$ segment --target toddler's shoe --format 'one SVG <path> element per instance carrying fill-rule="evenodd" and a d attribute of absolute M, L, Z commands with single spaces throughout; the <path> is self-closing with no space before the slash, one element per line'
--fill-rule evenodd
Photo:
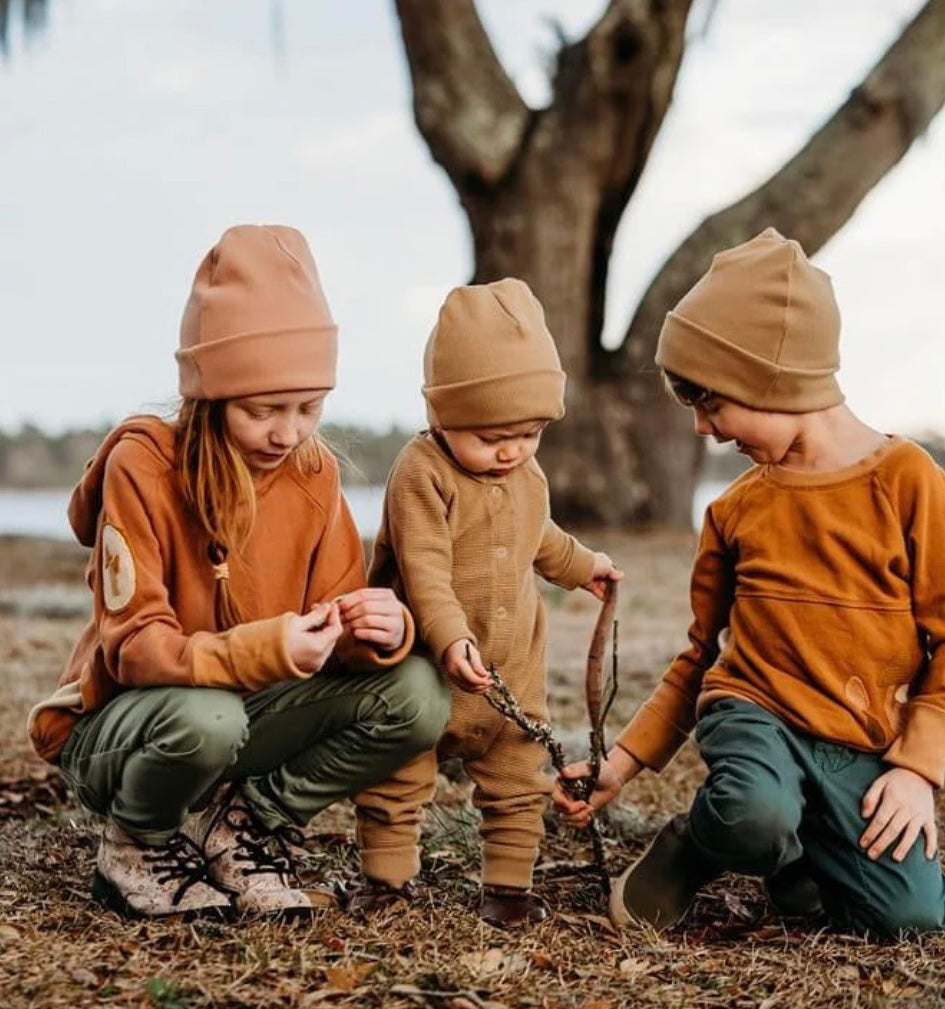
<path fill-rule="evenodd" d="M 546 904 L 530 890 L 523 888 L 490 885 L 483 887 L 480 906 L 480 917 L 489 924 L 501 928 L 518 928 L 544 921 L 548 916 L 549 912 Z"/>
<path fill-rule="evenodd" d="M 802 855 L 799 859 L 789 863 L 764 880 L 764 889 L 769 901 L 775 911 L 783 916 L 799 916 L 810 917 L 822 914 L 824 911 L 819 888 L 812 875 L 810 865 L 806 857 Z"/>
<path fill-rule="evenodd" d="M 159 918 L 180 915 L 186 919 L 201 916 L 228 919 L 234 915 L 231 897 L 212 881 L 204 854 L 183 834 L 177 833 L 163 846 L 146 846 L 111 821 L 105 825 L 97 855 L 91 893 L 94 899 L 130 918 Z"/>
<path fill-rule="evenodd" d="M 399 888 L 377 879 L 366 877 L 364 881 L 349 891 L 343 901 L 344 909 L 350 914 L 362 916 L 390 907 L 400 901 L 412 902 L 416 895 L 416 886 L 409 881 Z"/>
<path fill-rule="evenodd" d="M 689 832 L 688 817 L 680 813 L 665 824 L 638 860 L 611 884 L 609 915 L 615 926 L 625 927 L 634 922 L 646 923 L 660 930 L 668 929 L 679 923 L 690 909 L 699 890 L 719 874 L 717 869 L 709 865 L 696 848 Z"/>
<path fill-rule="evenodd" d="M 203 850 L 212 879 L 216 884 L 232 893 L 237 911 L 242 914 L 288 918 L 311 914 L 314 903 L 305 892 L 290 885 L 294 873 L 289 844 L 302 842 L 301 834 L 291 828 L 273 832 L 260 822 L 235 785 L 229 785 L 219 790 L 207 808 L 188 819 L 182 829 Z"/>

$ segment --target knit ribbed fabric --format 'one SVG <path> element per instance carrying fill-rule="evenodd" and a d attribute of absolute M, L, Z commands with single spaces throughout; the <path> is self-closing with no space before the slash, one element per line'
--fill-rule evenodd
<path fill-rule="evenodd" d="M 317 269 L 305 239 L 297 230 L 283 226 L 242 225 L 228 229 L 199 265 L 182 318 L 179 349 L 176 353 L 181 396 L 199 399 L 223 399 L 283 391 L 333 388 L 335 383 L 337 330 L 321 287 Z"/>
<path fill-rule="evenodd" d="M 398 457 L 389 478 L 381 527 L 376 540 L 368 583 L 393 587 L 415 615 L 418 635 L 438 661 L 451 643 L 465 637 L 475 642 L 486 664 L 494 663 L 526 713 L 545 719 L 545 614 L 534 573 L 570 590 L 588 582 L 593 572 L 594 554 L 550 519 L 547 482 L 534 459 L 502 478 L 478 477 L 461 469 L 444 454 L 431 434 L 414 437 Z M 451 720 L 438 749 L 441 756 L 460 756 L 476 785 L 476 802 L 483 815 L 483 881 L 488 884 L 529 887 L 551 781 L 542 769 L 548 754 L 493 710 L 483 698 L 454 688 Z M 367 874 L 398 886 L 415 871 L 419 806 L 432 792 L 436 760 L 420 757 L 395 772 L 391 779 L 357 797 L 362 864 Z"/>
<path fill-rule="evenodd" d="M 809 262 L 800 245 L 769 228 L 748 242 L 716 254 L 708 271 L 667 315 L 661 331 L 655 361 L 663 369 L 749 407 L 778 412 L 812 412 L 842 403 L 844 398 L 834 376 L 839 367 L 840 317 L 829 276 Z"/>
<path fill-rule="evenodd" d="M 459 287 L 448 293 L 425 349 L 423 393 L 427 402 L 427 414 L 430 426 L 448 429 L 464 429 L 535 420 L 556 420 L 563 416 L 565 376 L 540 304 L 523 280 L 508 278 L 490 284 Z"/>

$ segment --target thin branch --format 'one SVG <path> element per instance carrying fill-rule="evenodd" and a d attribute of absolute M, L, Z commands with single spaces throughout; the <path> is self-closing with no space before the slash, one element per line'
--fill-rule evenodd
<path fill-rule="evenodd" d="M 834 115 L 807 142 L 799 152 L 760 187 L 731 206 L 707 218 L 670 256 L 644 295 L 617 353 L 624 356 L 627 374 L 636 372 L 651 362 L 663 316 L 706 270 L 714 252 L 746 240 L 770 224 L 799 242 L 811 256 L 847 222 L 866 195 L 903 156 L 945 103 L 945 0 L 929 0 Z"/>

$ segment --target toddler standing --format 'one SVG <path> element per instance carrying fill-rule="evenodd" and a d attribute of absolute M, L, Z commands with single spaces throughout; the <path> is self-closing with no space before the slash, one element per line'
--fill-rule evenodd
<path fill-rule="evenodd" d="M 447 296 L 424 353 L 424 391 L 430 428 L 413 439 L 398 456 L 389 477 L 382 520 L 369 573 L 371 585 L 392 586 L 413 612 L 422 644 L 443 667 L 454 688 L 451 721 L 438 746 L 405 765 L 389 781 L 356 797 L 362 865 L 369 882 L 364 902 L 401 887 L 419 871 L 418 837 L 422 806 L 434 796 L 437 758 L 460 757 L 474 782 L 473 802 L 482 814 L 482 917 L 505 927 L 541 919 L 545 910 L 530 891 L 532 872 L 543 830 L 542 815 L 552 786 L 543 770 L 547 751 L 492 709 L 481 695 L 490 684 L 487 666 L 494 663 L 528 716 L 546 720 L 545 615 L 534 573 L 568 590 L 581 586 L 601 597 L 606 580 L 622 577 L 607 556 L 587 549 L 551 521 L 546 479 L 534 457 L 546 424 L 563 416 L 565 377 L 540 304 L 522 280 L 506 279 L 494 283 L 456 288 Z"/>

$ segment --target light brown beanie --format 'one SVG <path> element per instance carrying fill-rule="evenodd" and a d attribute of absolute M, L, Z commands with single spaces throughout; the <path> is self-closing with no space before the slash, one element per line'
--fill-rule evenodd
<path fill-rule="evenodd" d="M 840 317 L 829 276 L 809 262 L 798 242 L 786 239 L 771 227 L 751 240 L 715 255 L 708 271 L 666 316 L 659 338 L 655 361 L 661 368 L 749 407 L 778 412 L 813 412 L 839 404 L 844 398 L 834 376 L 839 366 Z"/>
<path fill-rule="evenodd" d="M 179 349 L 175 354 L 179 367 L 179 389 L 184 398 L 221 399 L 281 391 L 332 388 L 335 383 L 337 330 L 322 290 L 314 260 L 304 237 L 295 229 L 283 226 L 242 225 L 228 229 L 199 265 L 182 318 Z"/>
<path fill-rule="evenodd" d="M 424 387 L 430 426 L 448 429 L 474 428 L 533 420 L 556 420 L 563 416 L 565 378 L 553 339 L 547 329 L 542 307 L 525 282 L 510 278 L 487 284 L 457 287 L 447 295 L 424 352 Z"/>

